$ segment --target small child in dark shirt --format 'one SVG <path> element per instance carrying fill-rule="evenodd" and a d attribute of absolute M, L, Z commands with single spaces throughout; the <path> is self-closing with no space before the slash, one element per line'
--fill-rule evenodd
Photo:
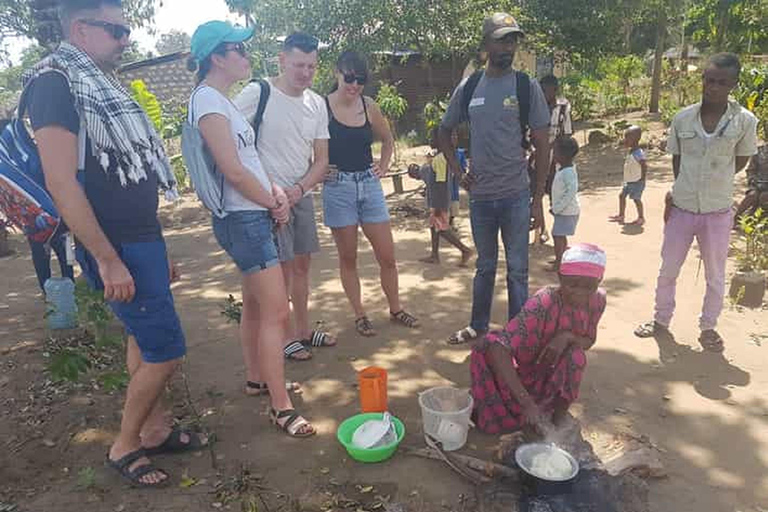
<path fill-rule="evenodd" d="M 451 189 L 451 179 L 445 157 L 439 152 L 429 159 L 428 163 L 420 167 L 416 164 L 409 165 L 408 172 L 411 178 L 425 181 L 427 193 L 426 199 L 430 214 L 429 222 L 431 237 L 431 255 L 420 260 L 425 263 L 440 264 L 439 250 L 440 236 L 462 252 L 462 258 L 459 266 L 466 267 L 474 252 L 461 241 L 450 225 Z M 436 149 L 436 141 L 433 133 L 431 148 Z"/>

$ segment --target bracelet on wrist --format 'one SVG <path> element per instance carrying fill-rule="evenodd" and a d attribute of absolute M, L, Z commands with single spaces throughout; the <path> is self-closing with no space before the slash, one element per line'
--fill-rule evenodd
<path fill-rule="evenodd" d="M 298 183 L 296 184 L 299 188 L 302 196 L 306 195 L 304 194 L 306 193 L 304 188 L 300 182 L 296 182 Z"/>

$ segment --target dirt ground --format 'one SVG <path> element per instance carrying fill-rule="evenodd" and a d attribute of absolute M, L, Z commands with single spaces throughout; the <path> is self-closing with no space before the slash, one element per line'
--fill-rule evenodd
<path fill-rule="evenodd" d="M 361 242 L 360 265 L 365 301 L 380 335 L 369 340 L 358 336 L 338 277 L 336 252 L 328 229 L 320 228 L 322 251 L 312 265 L 311 315 L 340 337 L 338 348 L 316 350 L 312 362 L 287 364 L 288 376 L 303 383 L 295 405 L 318 427 L 319 435 L 309 440 L 291 440 L 268 423 L 266 399 L 245 396 L 241 391 L 244 374 L 236 328 L 219 313 L 229 293 L 240 295 L 236 269 L 214 240 L 207 216 L 192 196 L 162 210 L 168 245 L 184 276 L 173 289 L 190 348 L 185 371 L 194 406 L 218 441 L 211 453 L 157 460 L 175 479 L 169 489 L 154 491 L 128 490 L 103 469 L 103 456 L 118 425 L 122 397 L 95 390 L 84 390 L 42 401 L 33 397 L 45 377 L 43 312 L 28 250 L 21 236 L 13 239 L 16 255 L 0 260 L 0 398 L 3 406 L 0 421 L 0 510 L 49 511 L 73 512 L 139 510 L 168 511 L 226 509 L 213 491 L 215 483 L 240 476 L 244 465 L 263 478 L 263 487 L 276 490 L 272 496 L 312 510 L 318 492 L 329 488 L 389 496 L 410 511 L 469 510 L 464 499 L 472 495 L 472 487 L 441 463 L 408 456 L 402 448 L 387 464 L 363 465 L 351 461 L 334 437 L 339 422 L 357 412 L 356 370 L 374 364 L 388 369 L 390 410 L 406 424 L 405 446 L 423 446 L 417 393 L 435 385 L 469 386 L 468 347 L 448 347 L 445 337 L 468 322 L 473 270 L 456 268 L 458 252 L 444 246 L 442 266 L 427 266 L 416 261 L 427 253 L 429 242 L 423 219 L 405 215 L 398 205 L 424 206 L 415 181 L 406 180 L 406 194 L 390 195 L 404 304 L 422 319 L 422 327 L 414 332 L 390 324 L 377 277 L 377 267 L 367 242 Z M 632 336 L 635 325 L 650 318 L 661 243 L 663 197 L 671 182 L 670 159 L 658 151 L 650 151 L 651 170 L 645 195 L 648 223 L 641 229 L 622 228 L 605 220 L 616 211 L 623 155 L 617 146 L 585 147 L 578 160 L 582 186 L 582 214 L 575 241 L 596 242 L 606 249 L 609 260 L 605 283 L 610 302 L 600 325 L 598 344 L 591 350 L 580 401 L 572 410 L 584 426 L 585 438 L 599 440 L 621 432 L 647 436 L 659 449 L 669 478 L 651 482 L 650 505 L 655 512 L 760 512 L 768 508 L 768 313 L 725 307 L 719 328 L 726 341 L 725 357 L 703 353 L 697 343 L 697 318 L 705 287 L 695 248 L 687 260 L 678 284 L 678 309 L 672 328 L 677 342 L 665 347 Z M 554 276 L 544 271 L 552 251 L 551 245 L 530 248 L 531 291 L 552 282 Z M 465 452 L 489 460 L 499 439 L 472 430 Z M 504 274 L 499 272 L 492 320 L 501 326 L 506 309 Z M 470 240 L 466 203 L 458 224 L 465 239 Z M 82 474 L 93 474 L 91 485 L 83 487 Z M 266 506 L 242 510 L 271 510 Z"/>

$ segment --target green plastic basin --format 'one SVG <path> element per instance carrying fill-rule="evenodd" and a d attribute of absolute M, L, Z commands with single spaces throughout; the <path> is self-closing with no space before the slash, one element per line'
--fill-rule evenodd
<path fill-rule="evenodd" d="M 405 428 L 402 422 L 397 418 L 392 415 L 392 421 L 394 424 L 397 437 L 396 441 L 389 445 L 370 449 L 364 449 L 355 447 L 352 443 L 352 438 L 354 433 L 358 427 L 367 421 L 373 419 L 382 419 L 384 413 L 366 413 L 353 416 L 347 419 L 340 424 L 337 430 L 337 439 L 345 448 L 350 457 L 360 462 L 369 463 L 374 463 L 383 461 L 389 459 L 396 451 L 405 434 Z"/>

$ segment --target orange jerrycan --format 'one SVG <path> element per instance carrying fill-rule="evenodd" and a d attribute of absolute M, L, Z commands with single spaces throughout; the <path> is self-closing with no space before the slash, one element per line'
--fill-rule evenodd
<path fill-rule="evenodd" d="M 364 369 L 358 372 L 359 393 L 360 397 L 361 409 L 363 413 L 378 412 L 384 412 L 388 410 L 387 395 L 387 373 L 384 369 L 372 366 Z"/>

